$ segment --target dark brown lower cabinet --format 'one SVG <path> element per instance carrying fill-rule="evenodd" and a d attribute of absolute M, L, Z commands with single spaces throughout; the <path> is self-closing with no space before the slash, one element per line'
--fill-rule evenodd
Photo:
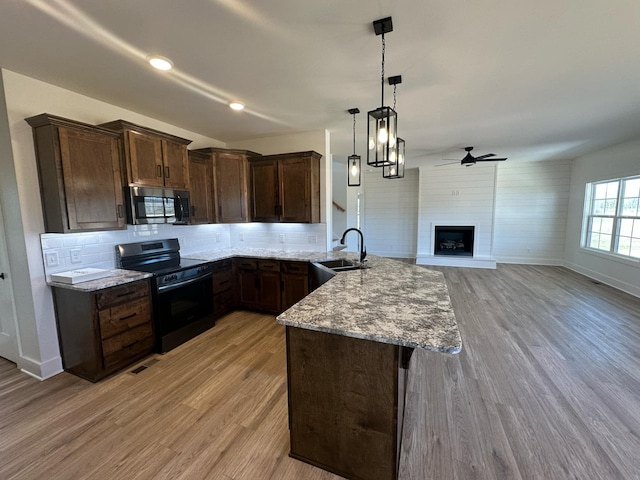
<path fill-rule="evenodd" d="M 54 293 L 59 340 L 64 369 L 69 372 L 93 382 L 119 370 L 152 353 L 153 345 L 152 308 L 149 280 L 142 280 L 92 292 L 85 292 L 57 287 L 52 288 Z"/>
<path fill-rule="evenodd" d="M 282 286 L 281 311 L 285 310 L 292 306 L 303 298 L 309 294 L 309 277 L 308 272 L 309 266 L 308 262 L 303 262 L 281 261 L 281 282 Z"/>
<path fill-rule="evenodd" d="M 276 314 L 281 312 L 281 302 L 282 288 L 280 274 L 280 262 L 277 260 L 270 260 L 247 258 L 235 258 L 237 275 L 236 274 L 237 281 L 238 303 L 240 307 L 250 310 Z"/>
<path fill-rule="evenodd" d="M 399 455 L 399 439 L 404 406 L 404 374 L 401 357 L 404 347 L 293 327 L 286 327 L 286 342 L 290 440 L 290 456 L 350 479 L 396 480 Z"/>
<path fill-rule="evenodd" d="M 212 267 L 213 277 L 213 314 L 216 319 L 233 310 L 236 306 L 235 283 L 235 277 L 232 259 L 225 259 L 213 263 Z"/>

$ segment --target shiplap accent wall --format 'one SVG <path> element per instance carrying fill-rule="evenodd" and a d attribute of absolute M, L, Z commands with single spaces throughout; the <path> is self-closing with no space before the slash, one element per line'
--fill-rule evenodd
<path fill-rule="evenodd" d="M 496 189 L 493 254 L 496 260 L 501 263 L 521 263 L 561 265 L 564 257 L 565 241 L 571 177 L 571 161 L 547 161 L 545 162 L 507 162 L 498 166 Z"/>
<path fill-rule="evenodd" d="M 369 253 L 383 256 L 401 258 L 416 258 L 418 211 L 418 194 L 419 174 L 418 169 L 409 169 L 405 171 L 405 177 L 401 179 L 383 179 L 381 169 L 375 169 L 371 172 L 364 171 L 362 178 L 364 191 L 361 209 L 362 215 L 361 224 L 365 239 L 365 244 Z"/>
<path fill-rule="evenodd" d="M 417 263 L 432 264 L 435 260 L 433 242 L 435 226 L 475 226 L 474 261 L 492 261 L 492 243 L 495 179 L 496 168 L 493 164 L 479 165 L 467 168 L 456 165 L 437 167 L 432 166 L 420 168 L 418 250 Z"/>

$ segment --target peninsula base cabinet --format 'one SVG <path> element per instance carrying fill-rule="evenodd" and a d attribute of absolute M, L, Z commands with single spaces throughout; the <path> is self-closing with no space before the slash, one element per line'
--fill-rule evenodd
<path fill-rule="evenodd" d="M 287 326 L 286 333 L 287 374 L 290 439 L 290 456 L 349 479 L 397 480 L 400 434 L 404 408 L 405 372 L 401 355 L 408 355 L 406 347 Z"/>
<path fill-rule="evenodd" d="M 69 372 L 93 382 L 97 381 L 131 364 L 152 353 L 154 341 L 152 323 L 152 307 L 149 280 L 143 280 L 92 292 L 85 292 L 59 287 L 53 287 L 55 302 L 59 341 L 64 369 Z"/>

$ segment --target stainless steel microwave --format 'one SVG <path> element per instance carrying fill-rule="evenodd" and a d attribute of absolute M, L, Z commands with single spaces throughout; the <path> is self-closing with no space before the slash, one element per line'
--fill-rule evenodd
<path fill-rule="evenodd" d="M 127 216 L 129 224 L 188 224 L 190 219 L 190 208 L 189 191 L 160 188 L 132 186 L 127 188 L 127 202 L 129 207 Z"/>

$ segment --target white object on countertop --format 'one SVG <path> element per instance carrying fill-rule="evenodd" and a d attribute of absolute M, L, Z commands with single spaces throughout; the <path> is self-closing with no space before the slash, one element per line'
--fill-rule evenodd
<path fill-rule="evenodd" d="M 51 276 L 51 281 L 69 284 L 75 284 L 107 277 L 112 275 L 109 270 L 93 268 L 86 268 L 53 274 Z"/>

